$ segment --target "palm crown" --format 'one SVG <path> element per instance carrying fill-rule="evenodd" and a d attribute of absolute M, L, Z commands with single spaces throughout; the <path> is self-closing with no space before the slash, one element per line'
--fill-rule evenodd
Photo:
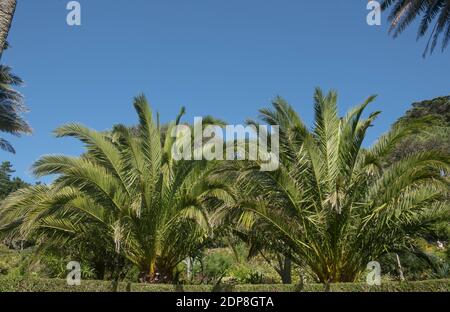
<path fill-rule="evenodd" d="M 343 118 L 339 118 L 336 104 L 337 96 L 335 91 L 325 95 L 317 88 L 314 98 L 315 120 L 314 129 L 310 131 L 290 105 L 280 98 L 275 100 L 273 109 L 261 109 L 261 117 L 264 122 L 280 126 L 281 165 L 277 172 L 259 172 L 258 164 L 238 163 L 229 164 L 218 172 L 222 176 L 227 175 L 229 181 L 235 183 L 236 200 L 225 205 L 217 212 L 220 218 L 237 222 L 237 230 L 259 236 L 270 247 L 288 256 L 299 265 L 310 269 L 321 282 L 347 282 L 355 280 L 371 260 L 377 260 L 383 253 L 407 247 L 411 237 L 430 222 L 440 218 L 449 218 L 449 209 L 441 200 L 443 195 L 448 189 L 448 181 L 442 173 L 448 172 L 450 161 L 448 156 L 431 151 L 410 155 L 388 167 L 383 166 L 383 158 L 401 138 L 420 127 L 418 123 L 395 128 L 367 150 L 361 148 L 366 132 L 380 112 L 371 113 L 366 120 L 362 118 L 363 111 L 375 97 L 370 97 L 362 104 L 350 110 Z"/>
<path fill-rule="evenodd" d="M 143 279 L 155 281 L 171 281 L 176 265 L 189 256 L 209 233 L 206 205 L 209 190 L 213 188 L 204 177 L 207 173 L 205 161 L 173 161 L 171 149 L 175 139 L 168 135 L 161 139 L 161 129 L 153 120 L 145 98 L 141 96 L 135 99 L 134 106 L 139 116 L 139 127 L 131 129 L 121 125 L 115 126 L 112 132 L 102 133 L 71 123 L 56 130 L 57 137 L 71 136 L 80 139 L 85 145 L 87 151 L 80 157 L 54 156 L 44 156 L 34 164 L 33 171 L 38 176 L 57 174 L 57 178 L 51 186 L 37 186 L 17 192 L 4 203 L 0 215 L 3 225 L 3 232 L 13 236 L 26 237 L 31 233 L 38 233 L 42 240 L 55 244 L 79 237 L 89 240 L 94 238 L 86 234 L 95 232 L 95 239 L 101 238 L 100 248 L 114 250 L 139 267 Z M 169 134 L 173 123 L 164 128 Z"/>

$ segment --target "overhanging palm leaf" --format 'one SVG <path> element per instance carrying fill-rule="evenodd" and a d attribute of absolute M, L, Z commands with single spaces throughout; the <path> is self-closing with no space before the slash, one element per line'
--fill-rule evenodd
<path fill-rule="evenodd" d="M 11 68 L 6 66 L 0 65 L 0 131 L 8 133 L 17 136 L 23 133 L 31 133 L 31 129 L 27 122 L 23 119 L 21 115 L 26 109 L 23 101 L 23 97 L 20 93 L 13 89 L 14 86 L 19 86 L 23 83 L 20 78 L 11 73 Z M 4 139 L 0 138 L 0 149 L 2 149 L 14 153 L 15 151 L 11 144 Z"/>
<path fill-rule="evenodd" d="M 440 35 L 442 34 L 442 51 L 447 47 L 450 40 L 450 0 L 384 0 L 382 3 L 382 9 L 384 10 L 393 7 L 389 18 L 391 25 L 390 30 L 395 37 L 402 33 L 416 18 L 420 17 L 421 20 L 417 36 L 418 39 L 426 35 L 431 25 L 432 29 L 428 43 L 424 52 L 424 57 L 430 49 L 432 53 L 437 44 Z"/>

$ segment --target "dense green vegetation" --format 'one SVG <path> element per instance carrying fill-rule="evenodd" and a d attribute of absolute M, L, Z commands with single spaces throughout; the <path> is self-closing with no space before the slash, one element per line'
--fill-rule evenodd
<path fill-rule="evenodd" d="M 388 290 L 407 290 L 410 285 L 426 285 L 448 290 L 448 280 L 427 284 L 392 284 L 391 281 L 449 278 L 450 254 L 448 246 L 450 213 L 448 176 L 450 161 L 447 138 L 450 106 L 449 97 L 417 104 L 371 147 L 363 148 L 365 134 L 381 112 L 364 113 L 375 97 L 369 98 L 342 117 L 338 116 L 337 93 L 324 94 L 317 88 L 314 97 L 315 122 L 312 128 L 305 125 L 292 106 L 279 97 L 275 99 L 272 107 L 260 110 L 260 121 L 248 120 L 249 125 L 267 124 L 280 126 L 280 168 L 272 172 L 260 171 L 260 161 L 208 161 L 174 160 L 172 153 L 176 141 L 170 134 L 175 126 L 181 124 L 184 108 L 171 124 L 161 125 L 153 117 L 145 97 L 139 95 L 133 103 L 138 117 L 138 126 L 115 125 L 108 132 L 99 132 L 77 124 L 64 125 L 55 131 L 56 137 L 75 137 L 85 145 L 85 151 L 79 158 L 60 155 L 43 156 L 32 166 L 35 176 L 57 175 L 52 184 L 29 186 L 11 180 L 11 164 L 4 163 L 0 179 L 10 186 L 4 193 L 11 193 L 0 205 L 0 235 L 5 245 L 0 248 L 0 276 L 4 274 L 5 287 L 15 287 L 17 280 L 24 289 L 50 290 L 46 278 L 66 278 L 68 261 L 76 260 L 82 263 L 82 280 L 110 280 L 90 283 L 106 290 L 111 281 L 130 283 L 194 285 L 207 284 L 226 287 L 239 284 L 272 284 L 283 283 L 316 289 L 313 283 L 365 282 L 366 264 L 375 259 L 382 264 L 383 280 Z M 350 284 L 341 289 L 370 290 L 361 284 Z M 141 290 L 140 286 L 133 284 L 132 290 Z M 420 290 L 422 286 L 412 286 L 411 290 Z"/>
<path fill-rule="evenodd" d="M 225 167 L 218 171 L 223 175 L 229 174 L 229 183 L 235 180 L 242 200 L 222 209 L 233 215 L 241 230 L 256 238 L 256 244 L 260 243 L 258 237 L 262 237 L 265 245 L 289 257 L 300 267 L 306 266 L 322 282 L 354 282 L 370 260 L 378 259 L 387 252 L 415 249 L 413 238 L 434 221 L 449 217 L 449 206 L 441 199 L 448 190 L 448 180 L 441 174 L 448 171 L 449 159 L 447 155 L 431 150 L 411 153 L 388 165 L 382 166 L 383 160 L 402 139 L 426 126 L 420 122 L 411 122 L 398 124 L 366 151 L 361 148 L 366 131 L 378 114 L 373 112 L 367 119 L 361 119 L 363 111 L 373 98 L 369 99 L 342 118 L 338 118 L 335 93 L 323 94 L 317 89 L 314 104 L 316 114 L 315 127 L 310 131 L 302 122 L 291 106 L 280 99 L 274 102 L 274 108 L 261 110 L 262 120 L 269 124 L 280 125 L 283 130 L 280 169 L 274 172 L 261 172 L 253 169 L 254 164 L 238 163 L 236 169 Z"/>
<path fill-rule="evenodd" d="M 378 286 L 370 286 L 365 283 L 353 283 L 333 284 L 329 285 L 329 289 L 325 289 L 324 284 L 292 285 L 273 284 L 269 285 L 182 285 L 156 284 L 140 284 L 120 282 L 116 284 L 106 281 L 84 281 L 79 287 L 73 287 L 67 286 L 66 280 L 56 279 L 20 279 L 4 278 L 0 277 L 0 291 L 17 292 L 108 292 L 116 291 L 117 292 L 224 292 L 321 292 L 325 291 L 338 292 L 450 292 L 450 279 L 445 279 L 398 283 L 400 282 L 388 282 Z"/>
<path fill-rule="evenodd" d="M 368 130 L 381 112 L 365 113 L 374 96 L 339 117 L 336 92 L 324 94 L 318 88 L 314 95 L 314 125 L 305 125 L 293 107 L 281 98 L 276 98 L 270 108 L 261 109 L 259 120 L 248 120 L 249 125 L 280 125 L 280 168 L 273 172 L 261 171 L 261 161 L 193 161 L 174 159 L 173 149 L 178 147 L 171 130 L 182 123 L 184 107 L 172 123 L 162 125 L 154 117 L 144 96 L 137 97 L 133 104 L 139 120 L 135 126 L 115 125 L 108 131 L 99 132 L 79 124 L 64 125 L 55 131 L 56 137 L 74 137 L 84 144 L 85 152 L 77 158 L 61 155 L 42 156 L 32 167 L 35 177 L 56 176 L 51 184 L 30 185 L 15 176 L 11 162 L 2 162 L 0 166 L 0 291 L 346 291 L 450 291 L 450 195 L 449 188 L 450 150 L 450 96 L 417 103 L 369 148 L 362 147 Z M 416 18 L 421 17 L 417 38 L 430 35 L 424 54 L 432 53 L 442 35 L 442 51 L 450 42 L 450 6 L 448 0 L 383 0 L 381 9 L 390 10 L 391 34 L 398 37 Z M 0 132 L 18 136 L 33 131 L 22 115 L 27 110 L 22 95 L 17 89 L 24 83 L 8 66 L 0 65 Z M 6 41 L 16 6 L 16 0 L 8 0 L 0 14 L 0 57 L 8 45 Z M 67 263 L 74 260 L 81 263 L 82 285 L 70 288 L 66 283 Z M 374 260 L 381 262 L 382 286 L 369 286 L 366 282 L 367 264 Z M 15 148 L 6 140 L 0 137 L 0 149 L 13 153 Z M 225 123 L 208 116 L 204 122 L 222 127 Z"/>
<path fill-rule="evenodd" d="M 2 162 L 0 165 L 0 200 L 2 200 L 12 193 L 16 191 L 29 185 L 21 179 L 17 177 L 12 177 L 12 174 L 15 172 L 11 163 L 9 162 Z"/>
<path fill-rule="evenodd" d="M 401 158 L 411 153 L 421 151 L 426 151 L 431 149 L 440 151 L 446 153 L 450 153 L 450 96 L 441 97 L 431 100 L 413 103 L 411 109 L 407 111 L 405 115 L 397 121 L 396 125 L 407 124 L 418 120 L 425 119 L 426 128 L 425 131 L 415 133 L 401 140 L 394 149 L 388 156 L 388 160 L 391 162 Z"/>

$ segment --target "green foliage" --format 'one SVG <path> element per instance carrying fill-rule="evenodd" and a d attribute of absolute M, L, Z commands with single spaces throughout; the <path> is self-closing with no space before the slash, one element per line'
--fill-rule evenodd
<path fill-rule="evenodd" d="M 247 264 L 245 264 L 241 263 L 231 268 L 229 274 L 232 278 L 237 284 L 263 284 L 264 282 L 264 278 L 263 273 L 257 270 L 253 267 Z"/>
<path fill-rule="evenodd" d="M 0 245 L 0 275 L 6 275 L 11 274 L 11 271 L 18 267 L 21 259 L 21 255 L 17 251 L 11 250 L 5 246 L 1 244 Z"/>
<path fill-rule="evenodd" d="M 118 124 L 109 132 L 99 132 L 77 124 L 66 125 L 54 131 L 58 137 L 75 137 L 85 145 L 85 153 L 78 158 L 59 155 L 44 156 L 33 165 L 35 176 L 57 175 L 53 184 L 23 188 L 20 180 L 11 180 L 12 166 L 5 162 L 0 169 L 0 182 L 5 196 L 13 191 L 0 206 L 0 236 L 6 240 L 35 242 L 37 246 L 20 253 L 20 260 L 14 257 L 0 263 L 9 278 L 27 276 L 64 278 L 66 272 L 65 265 L 72 260 L 82 262 L 83 278 L 151 282 L 204 283 L 227 287 L 242 283 L 257 284 L 290 283 L 292 271 L 294 283 L 306 284 L 312 281 L 332 283 L 361 281 L 368 261 L 381 260 L 387 274 L 386 279 L 396 278 L 396 266 L 391 253 L 400 253 L 407 279 L 439 278 L 448 277 L 449 267 L 445 250 L 427 250 L 427 243 L 418 239 L 432 234 L 439 238 L 447 235 L 450 214 L 448 200 L 450 157 L 446 139 L 448 123 L 448 97 L 418 104 L 386 134 L 367 150 L 362 148 L 366 132 L 380 112 L 373 112 L 363 119 L 364 111 L 374 97 L 370 98 L 341 117 L 338 113 L 336 92 L 325 94 L 317 88 L 314 98 L 315 124 L 311 130 L 305 125 L 292 107 L 281 98 L 275 100 L 272 108 L 260 110 L 263 123 L 280 126 L 280 169 L 274 172 L 261 172 L 259 162 L 215 162 L 176 160 L 171 157 L 175 139 L 167 134 L 181 121 L 184 109 L 173 123 L 162 126 L 154 119 L 144 96 L 136 97 L 134 104 L 139 120 L 138 126 L 131 128 Z M 195 259 L 190 280 L 183 260 L 189 257 Z M 25 289 L 44 280 L 22 280 Z M 430 144 L 431 137 L 440 142 L 434 150 Z M 439 119 L 421 120 L 430 114 Z M 368 290 L 362 286 L 354 286 L 360 290 Z M 406 143 L 410 149 L 401 148 Z"/>
<path fill-rule="evenodd" d="M 38 251 L 33 247 L 22 250 L 16 250 L 0 244 L 0 275 L 3 275 L 11 277 L 29 277 L 52 278 L 64 278 L 67 274 L 68 271 L 66 267 L 67 263 L 71 261 L 69 257 L 65 258 L 46 252 Z M 91 279 L 95 277 L 91 268 L 84 263 L 82 264 L 82 278 L 87 279 Z"/>
<path fill-rule="evenodd" d="M 444 278 L 449 278 L 448 264 L 444 259 L 436 257 L 436 256 L 430 253 L 417 254 L 413 253 L 404 252 L 399 254 L 403 272 L 405 279 L 412 281 L 417 280 L 424 280 Z M 394 253 L 390 253 L 383 256 L 380 260 L 381 266 L 383 270 L 383 274 L 390 276 L 394 280 L 399 280 L 398 266 L 396 256 Z"/>
<path fill-rule="evenodd" d="M 221 251 L 219 250 L 215 250 L 206 255 L 203 260 L 204 269 L 203 273 L 207 279 L 207 281 L 216 281 L 219 279 L 224 277 L 235 262 L 234 257 L 232 253 L 226 250 Z"/>
<path fill-rule="evenodd" d="M 431 149 L 441 151 L 445 153 L 450 153 L 450 96 L 446 96 L 433 99 L 412 104 L 412 108 L 406 112 L 406 114 L 398 120 L 394 126 L 399 126 L 406 125 L 410 123 L 416 123 L 419 121 L 425 122 L 426 130 L 419 132 L 415 132 L 399 141 L 391 152 L 387 157 L 388 162 L 391 163 L 412 153 L 430 150 Z"/>
<path fill-rule="evenodd" d="M 12 178 L 12 174 L 15 172 L 11 163 L 7 161 L 5 161 L 0 164 L 0 200 L 2 200 L 8 196 L 9 194 L 13 192 L 30 185 L 17 177 Z"/>
<path fill-rule="evenodd" d="M 37 275 L 49 278 L 57 278 L 62 279 L 66 277 L 68 273 L 67 264 L 72 260 L 70 256 L 62 257 L 61 256 L 46 252 L 41 252 L 38 256 L 39 271 L 37 271 Z M 96 277 L 95 271 L 88 263 L 81 261 L 81 275 L 82 279 L 92 279 Z"/>
<path fill-rule="evenodd" d="M 417 120 L 424 117 L 432 117 L 429 121 L 429 125 L 444 126 L 450 126 L 450 96 L 443 96 L 430 100 L 426 100 L 419 102 L 413 103 L 411 109 L 406 112 L 405 116 L 399 119 L 399 122 L 409 122 Z"/>
<path fill-rule="evenodd" d="M 148 281 L 172 281 L 176 275 L 175 269 L 180 262 L 195 252 L 210 233 L 207 213 L 208 193 L 215 188 L 206 178 L 208 174 L 206 162 L 198 161 L 175 161 L 172 157 L 173 137 L 167 136 L 162 140 L 159 125 L 154 122 L 148 103 L 144 96 L 135 98 L 134 107 L 139 118 L 139 126 L 132 130 L 122 125 L 116 125 L 112 132 L 104 133 L 89 129 L 79 124 L 69 124 L 54 131 L 58 137 L 75 137 L 85 144 L 86 151 L 81 157 L 71 157 L 60 155 L 44 156 L 34 164 L 33 169 L 37 176 L 57 174 L 57 178 L 51 186 L 41 185 L 18 191 L 6 199 L 0 211 L 0 230 L 4 236 L 23 239 L 32 237 L 43 245 L 57 246 L 62 244 L 81 245 L 89 244 L 97 259 L 106 256 L 114 260 L 116 254 L 137 266 L 141 273 L 141 279 Z M 167 128 L 168 134 L 176 124 L 172 123 Z"/>
<path fill-rule="evenodd" d="M 324 285 L 318 284 L 309 284 L 301 287 L 297 285 L 228 285 L 221 287 L 210 285 L 178 285 L 156 284 L 140 284 L 120 282 L 115 289 L 112 283 L 107 281 L 82 281 L 81 285 L 76 287 L 68 286 L 65 280 L 51 279 L 30 279 L 3 277 L 0 276 L 0 292 L 109 292 L 114 291 L 125 292 L 129 291 L 134 292 L 214 292 L 222 291 L 243 292 L 321 292 L 325 290 Z M 444 279 L 442 280 L 432 280 L 416 282 L 386 282 L 379 286 L 370 286 L 365 283 L 356 283 L 330 284 L 330 291 L 335 292 L 450 292 L 450 279 Z"/>
<path fill-rule="evenodd" d="M 236 246 L 234 251 L 230 248 L 222 248 L 208 249 L 200 261 L 195 262 L 193 273 L 194 275 L 194 283 L 216 284 L 217 283 L 229 285 L 230 284 L 243 284 L 247 283 L 254 284 L 273 284 L 280 283 L 280 278 L 274 269 L 263 258 L 259 257 L 247 258 L 248 251 L 242 243 Z"/>
<path fill-rule="evenodd" d="M 26 106 L 24 105 L 23 96 L 17 91 L 13 87 L 22 85 L 22 80 L 11 72 L 11 68 L 0 64 L 0 132 L 4 132 L 18 136 L 21 134 L 27 134 L 32 132 L 31 128 L 21 115 L 26 111 Z M 9 142 L 4 139 L 0 138 L 0 149 L 1 149 L 14 153 L 15 151 Z"/>
<path fill-rule="evenodd" d="M 406 112 L 404 116 L 397 121 L 394 127 L 415 123 L 419 121 L 425 122 L 425 131 L 415 132 L 409 135 L 398 142 L 393 149 L 387 156 L 385 161 L 389 165 L 413 153 L 424 152 L 431 150 L 439 151 L 443 153 L 450 154 L 450 96 L 446 96 L 411 104 L 412 108 Z M 428 239 L 450 241 L 450 223 L 446 220 L 443 222 L 439 222 L 430 226 L 426 234 Z M 450 199 L 450 192 L 447 192 L 447 199 Z"/>
<path fill-rule="evenodd" d="M 419 235 L 423 228 L 440 220 L 449 220 L 450 213 L 444 197 L 450 185 L 445 176 L 450 170 L 450 158 L 448 154 L 432 150 L 410 154 L 386 167 L 382 166 L 383 160 L 401 140 L 412 133 L 422 132 L 425 125 L 419 122 L 397 125 L 388 133 L 384 135 L 368 150 L 361 148 L 366 132 L 380 112 L 371 113 L 366 119 L 362 118 L 364 110 L 375 97 L 370 97 L 360 105 L 352 109 L 343 117 L 338 117 L 337 94 L 333 92 L 325 94 L 318 88 L 314 96 L 315 122 L 312 131 L 305 125 L 292 107 L 281 98 L 275 99 L 272 109 L 260 110 L 262 122 L 280 126 L 280 169 L 274 172 L 260 172 L 258 163 L 237 162 L 224 164 L 217 172 L 217 176 L 235 185 L 235 202 L 225 203 L 220 212 L 222 222 L 237 224 L 237 230 L 253 236 L 259 236 L 266 245 L 290 258 L 301 267 L 305 267 L 312 271 L 320 282 L 354 282 L 365 269 L 368 262 L 378 259 L 389 250 L 406 250 L 414 244 L 412 237 Z"/>
<path fill-rule="evenodd" d="M 423 55 L 425 56 L 430 49 L 431 53 L 432 53 L 436 46 L 441 33 L 442 35 L 442 51 L 446 48 L 450 40 L 450 7 L 447 0 L 436 0 L 432 1 L 426 0 L 383 0 L 382 4 L 382 9 L 384 10 L 392 7 L 392 10 L 388 18 L 391 23 L 390 27 L 390 31 L 396 37 L 402 33 L 416 18 L 420 18 L 420 23 L 417 36 L 419 38 L 424 37 L 430 30 L 430 38 Z"/>

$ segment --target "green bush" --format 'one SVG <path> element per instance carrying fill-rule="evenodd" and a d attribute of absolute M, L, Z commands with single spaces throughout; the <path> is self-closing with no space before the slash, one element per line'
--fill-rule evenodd
<path fill-rule="evenodd" d="M 4 275 L 13 276 L 22 276 L 24 273 L 24 269 L 25 263 L 28 263 L 30 258 L 30 252 L 26 250 L 22 251 L 22 252 L 8 248 L 7 246 L 0 244 L 0 276 Z"/>
<path fill-rule="evenodd" d="M 42 279 L 32 278 L 26 279 L 20 278 L 4 277 L 0 276 L 0 292 L 109 292 L 114 291 L 125 292 L 129 291 L 134 292 L 172 292 L 176 291 L 195 292 L 227 291 L 240 292 L 321 292 L 325 290 L 324 285 L 320 284 L 310 284 L 306 285 L 302 288 L 296 285 L 283 285 L 279 284 L 267 285 L 225 285 L 221 286 L 201 285 L 186 285 L 146 284 L 126 283 L 122 282 L 116 285 L 109 281 L 98 281 L 90 280 L 82 281 L 81 286 L 67 286 L 66 281 L 62 279 Z M 441 280 L 434 280 L 411 282 L 386 282 L 379 286 L 370 286 L 365 283 L 356 283 L 334 284 L 330 284 L 330 291 L 335 292 L 450 292 L 450 279 L 443 279 Z"/>
<path fill-rule="evenodd" d="M 240 264 L 233 266 L 229 271 L 229 276 L 230 276 L 239 284 L 262 284 L 263 282 L 263 274 L 260 272 L 256 270 L 248 264 Z"/>
<path fill-rule="evenodd" d="M 4 275 L 8 274 L 10 269 L 16 265 L 17 261 L 17 255 L 15 255 L 8 250 L 5 246 L 0 245 L 0 274 Z"/>
<path fill-rule="evenodd" d="M 199 270 L 198 265 L 193 271 L 198 274 L 204 275 L 203 282 L 214 284 L 220 279 L 222 284 L 274 284 L 281 282 L 279 277 L 275 270 L 268 265 L 266 261 L 257 257 L 251 259 L 247 259 L 248 252 L 243 244 L 238 244 L 234 251 L 230 248 L 222 248 L 210 249 L 204 257 L 203 264 L 203 271 Z"/>
<path fill-rule="evenodd" d="M 46 252 L 37 253 L 35 248 L 31 247 L 23 250 L 17 250 L 11 249 L 4 245 L 0 245 L 0 275 L 6 275 L 10 277 L 21 276 L 25 277 L 29 276 L 43 278 L 62 278 L 66 276 L 68 271 L 66 266 L 70 261 L 70 257 L 63 258 L 51 253 L 44 253 Z M 91 268 L 82 262 L 82 278 L 87 279 L 93 279 L 95 276 Z"/>
<path fill-rule="evenodd" d="M 233 264 L 235 261 L 234 257 L 232 253 L 225 249 L 218 249 L 205 256 L 204 262 L 204 274 L 208 280 L 214 280 L 219 278 L 223 276 Z"/>

